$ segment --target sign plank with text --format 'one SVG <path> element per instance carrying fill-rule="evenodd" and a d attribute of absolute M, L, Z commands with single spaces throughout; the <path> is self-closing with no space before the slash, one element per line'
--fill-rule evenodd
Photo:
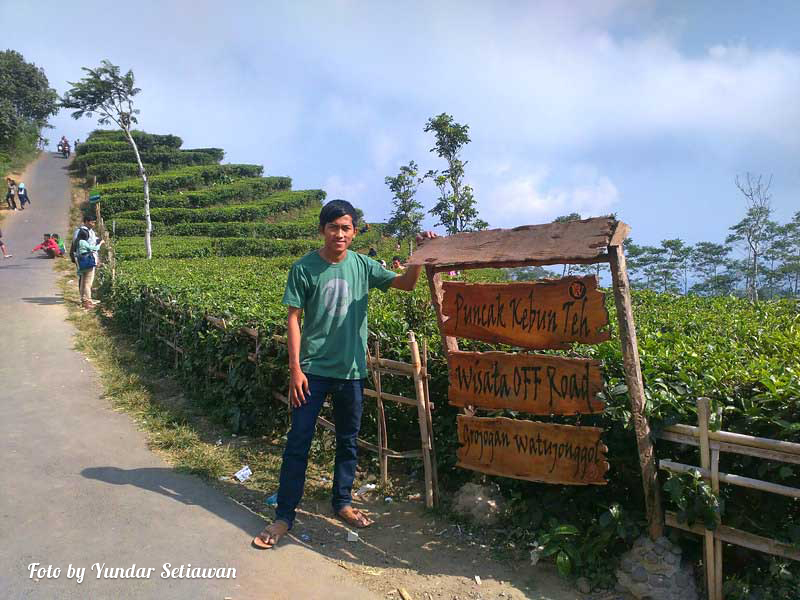
<path fill-rule="evenodd" d="M 551 424 L 503 418 L 486 418 L 458 415 L 457 419 L 459 447 L 457 452 L 458 466 L 489 474 L 541 482 L 559 484 L 586 485 L 590 484 L 603 485 L 607 483 L 604 477 L 609 468 L 605 453 L 608 449 L 601 441 L 602 428 Z"/>
<path fill-rule="evenodd" d="M 589 359 L 527 354 L 513 354 L 502 352 L 467 352 L 457 351 L 449 354 L 449 386 L 448 395 L 450 404 L 456 406 L 471 406 L 488 409 L 511 409 L 538 415 L 558 414 L 562 415 L 598 413 L 603 411 L 605 403 L 595 397 L 603 389 L 603 380 L 599 361 Z"/>
<path fill-rule="evenodd" d="M 573 341 L 592 345 L 610 339 L 610 334 L 607 329 L 608 315 L 604 301 L 604 294 L 598 290 L 596 276 L 587 276 L 545 280 L 531 283 L 471 284 L 456 282 L 443 282 L 442 325 L 444 335 L 463 337 L 495 343 L 500 342 L 533 349 L 567 349 Z"/>

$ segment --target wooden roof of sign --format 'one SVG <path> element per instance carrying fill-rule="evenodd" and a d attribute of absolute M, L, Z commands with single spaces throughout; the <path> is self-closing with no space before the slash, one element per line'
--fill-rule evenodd
<path fill-rule="evenodd" d="M 569 263 L 573 264 L 603 262 L 608 260 L 608 247 L 622 244 L 630 230 L 629 225 L 610 217 L 600 217 L 583 220 L 536 225 L 527 225 L 514 228 L 461 233 L 426 241 L 410 258 L 407 264 L 440 267 L 452 266 L 462 268 L 485 267 L 507 267 Z"/>

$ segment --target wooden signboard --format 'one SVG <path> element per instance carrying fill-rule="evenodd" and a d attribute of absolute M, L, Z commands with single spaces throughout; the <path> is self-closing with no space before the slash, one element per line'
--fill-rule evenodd
<path fill-rule="evenodd" d="M 500 342 L 533 349 L 567 349 L 572 342 L 595 344 L 609 339 L 611 334 L 607 331 L 608 315 L 604 301 L 604 294 L 597 290 L 596 276 L 544 280 L 532 283 L 470 284 L 459 282 L 443 282 L 442 325 L 444 335 L 476 339 L 494 343 Z"/>
<path fill-rule="evenodd" d="M 501 352 L 466 352 L 456 351 L 449 354 L 449 402 L 455 406 L 470 406 L 489 409 L 510 409 L 537 415 L 591 413 L 603 412 L 604 402 L 595 398 L 604 386 L 599 362 L 589 359 L 527 354 L 513 354 Z"/>
<path fill-rule="evenodd" d="M 591 484 L 606 485 L 604 477 L 609 468 L 605 455 L 607 448 L 601 441 L 602 428 L 550 424 L 504 418 L 487 418 L 459 415 L 457 419 L 459 446 L 457 453 L 459 466 L 489 474 L 548 483 L 582 485 Z"/>

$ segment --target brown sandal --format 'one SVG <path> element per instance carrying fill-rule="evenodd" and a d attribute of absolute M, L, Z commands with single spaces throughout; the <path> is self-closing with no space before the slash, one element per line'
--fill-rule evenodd
<path fill-rule="evenodd" d="M 258 549 L 272 549 L 288 531 L 289 529 L 287 524 L 282 521 L 275 521 L 267 527 L 257 536 L 251 542 L 252 546 Z"/>
<path fill-rule="evenodd" d="M 374 524 L 374 521 L 367 516 L 364 512 L 351 506 L 346 506 L 337 512 L 336 516 L 345 523 L 355 528 L 366 528 Z"/>

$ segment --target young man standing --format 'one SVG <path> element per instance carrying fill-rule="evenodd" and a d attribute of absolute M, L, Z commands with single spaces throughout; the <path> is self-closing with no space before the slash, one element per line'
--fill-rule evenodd
<path fill-rule="evenodd" d="M 292 528 L 296 509 L 302 497 L 309 452 L 318 414 L 327 395 L 332 394 L 336 431 L 336 447 L 332 499 L 333 513 L 352 527 L 362 528 L 373 524 L 366 514 L 351 506 L 351 493 L 357 462 L 357 438 L 361 423 L 363 382 L 367 375 L 366 356 L 368 291 L 374 287 L 383 291 L 393 288 L 409 291 L 415 287 L 421 271 L 419 266 L 410 267 L 402 276 L 388 270 L 367 256 L 348 250 L 358 227 L 357 213 L 351 204 L 343 200 L 332 200 L 321 209 L 318 228 L 324 239 L 323 247 L 307 254 L 295 263 L 290 270 L 283 301 L 288 308 L 288 344 L 290 377 L 289 398 L 292 408 L 292 422 L 283 456 L 277 502 L 276 520 L 253 539 L 253 546 L 263 549 L 271 548 Z M 436 237 L 428 232 L 421 239 Z M 305 320 L 301 332 L 301 316 Z"/>

